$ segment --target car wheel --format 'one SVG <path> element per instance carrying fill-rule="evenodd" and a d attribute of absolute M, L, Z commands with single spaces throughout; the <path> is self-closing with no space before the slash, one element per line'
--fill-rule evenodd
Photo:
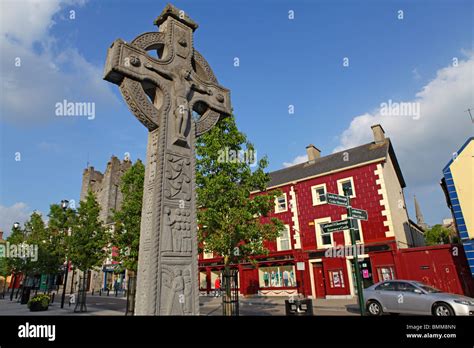
<path fill-rule="evenodd" d="M 455 315 L 453 310 L 452 309 L 448 304 L 444 303 L 436 303 L 433 307 L 433 315 L 436 316 L 453 316 Z"/>
<path fill-rule="evenodd" d="M 367 304 L 367 311 L 369 315 L 374 316 L 378 316 L 382 315 L 383 312 L 381 304 L 377 301 L 373 300 L 369 300 Z"/>

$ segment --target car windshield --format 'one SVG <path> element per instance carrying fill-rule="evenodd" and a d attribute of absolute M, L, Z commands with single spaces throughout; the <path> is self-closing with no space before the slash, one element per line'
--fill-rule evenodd
<path fill-rule="evenodd" d="M 418 284 L 420 283 L 416 284 L 422 289 L 427 292 L 430 293 L 438 293 L 443 292 L 440 290 L 435 288 L 424 284 Z"/>

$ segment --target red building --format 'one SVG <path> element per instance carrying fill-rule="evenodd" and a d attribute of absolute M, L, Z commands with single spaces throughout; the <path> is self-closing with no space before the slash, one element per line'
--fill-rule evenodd
<path fill-rule="evenodd" d="M 343 194 L 345 188 L 350 191 L 351 206 L 368 211 L 368 221 L 359 220 L 356 232 L 357 243 L 360 248 L 359 263 L 364 286 L 386 279 L 403 278 L 404 271 L 400 264 L 402 257 L 397 258 L 400 249 L 424 245 L 423 232 L 408 219 L 403 190 L 405 183 L 393 147 L 380 125 L 372 126 L 374 142 L 322 157 L 319 150 L 311 144 L 307 148 L 308 161 L 270 173 L 271 179 L 267 189 L 278 189 L 284 194 L 275 201 L 275 211 L 263 220 L 277 216 L 285 225 L 285 229 L 276 242 L 265 242 L 270 252 L 268 256 L 257 258 L 258 264 L 238 264 L 240 293 L 245 295 L 254 294 L 273 296 L 284 296 L 300 294 L 314 298 L 332 298 L 351 297 L 355 295 L 353 256 L 343 253 L 341 249 L 351 244 L 349 230 L 323 234 L 321 230 L 321 224 L 346 218 L 346 208 L 326 203 L 326 193 Z M 214 281 L 223 268 L 222 259 L 213 255 L 204 254 L 199 256 L 200 284 L 201 293 L 212 292 Z M 330 248 L 334 255 L 326 254 Z"/>

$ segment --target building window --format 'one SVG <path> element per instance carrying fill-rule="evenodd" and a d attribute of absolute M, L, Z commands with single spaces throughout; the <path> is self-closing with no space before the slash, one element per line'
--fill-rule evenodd
<path fill-rule="evenodd" d="M 356 197 L 356 194 L 353 179 L 354 178 L 351 177 L 347 178 L 341 179 L 337 181 L 339 195 L 345 195 L 345 190 L 347 190 L 351 198 Z"/>
<path fill-rule="evenodd" d="M 211 251 L 206 251 L 206 244 L 204 241 L 203 246 L 204 247 L 203 254 L 203 259 L 210 259 L 214 258 L 214 253 Z"/>
<path fill-rule="evenodd" d="M 207 289 L 207 275 L 206 271 L 202 271 L 200 272 L 199 273 L 199 277 L 200 289 L 204 289 L 203 290 Z"/>
<path fill-rule="evenodd" d="M 311 186 L 313 206 L 314 205 L 319 205 L 327 203 L 326 198 L 326 184 L 320 184 L 322 185 Z"/>
<path fill-rule="evenodd" d="M 287 211 L 287 196 L 285 192 L 283 195 L 276 198 L 275 201 L 275 212 L 278 213 L 284 212 Z"/>
<path fill-rule="evenodd" d="M 377 267 L 377 272 L 379 281 L 385 281 L 395 279 L 395 277 L 394 268 L 391 266 L 385 266 L 383 267 Z"/>
<path fill-rule="evenodd" d="M 325 234 L 322 229 L 320 225 L 331 222 L 331 218 L 327 217 L 329 218 L 323 218 L 314 220 L 316 232 L 315 230 L 316 235 L 317 247 L 317 248 L 332 247 L 333 245 L 333 240 L 332 233 Z"/>
<path fill-rule="evenodd" d="M 282 265 L 284 266 L 262 267 L 259 268 L 259 284 L 260 288 L 283 287 L 295 287 L 296 285 L 295 271 L 293 265 Z"/>
<path fill-rule="evenodd" d="M 284 229 L 280 232 L 280 235 L 277 239 L 277 250 L 280 251 L 289 250 L 291 249 L 290 238 L 290 232 L 289 225 L 284 225 Z"/>
<path fill-rule="evenodd" d="M 363 243 L 363 237 L 361 225 L 361 220 L 355 219 L 353 219 L 355 239 L 356 243 Z M 350 230 L 345 230 L 344 233 L 346 241 L 346 244 L 351 244 Z M 341 217 L 342 220 L 347 219 L 347 214 L 342 214 Z"/>
<path fill-rule="evenodd" d="M 203 259 L 212 259 L 214 257 L 213 252 L 203 252 Z"/>

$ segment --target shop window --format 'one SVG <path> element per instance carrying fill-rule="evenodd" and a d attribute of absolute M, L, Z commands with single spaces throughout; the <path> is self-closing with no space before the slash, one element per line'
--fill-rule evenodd
<path fill-rule="evenodd" d="M 390 266 L 386 266 L 382 267 L 377 267 L 377 272 L 379 281 L 383 281 L 395 279 L 394 268 Z"/>
<path fill-rule="evenodd" d="M 290 240 L 290 234 L 289 225 L 284 225 L 284 229 L 280 232 L 280 236 L 277 239 L 277 250 L 280 251 L 289 250 L 291 249 Z"/>
<path fill-rule="evenodd" d="M 211 278 L 211 289 L 215 289 L 215 282 L 218 277 L 221 279 L 221 283 L 222 285 L 222 280 L 221 271 L 219 270 L 214 270 L 210 272 Z"/>
<path fill-rule="evenodd" d="M 341 270 L 332 270 L 328 271 L 329 277 L 330 288 L 345 288 L 343 273 L 343 271 Z"/>
<path fill-rule="evenodd" d="M 275 199 L 275 212 L 278 213 L 284 212 L 287 211 L 287 196 L 285 192 L 284 194 L 280 196 Z"/>
<path fill-rule="evenodd" d="M 293 265 L 289 265 L 285 266 L 261 267 L 259 269 L 259 285 L 261 288 L 278 287 L 295 287 L 296 285 L 295 271 Z"/>
<path fill-rule="evenodd" d="M 206 271 L 202 271 L 200 272 L 199 273 L 199 279 L 200 289 L 207 289 L 207 275 Z"/>
<path fill-rule="evenodd" d="M 311 187 L 313 205 L 319 205 L 327 203 L 326 198 L 326 184 L 320 184 L 322 185 L 318 185 Z"/>

